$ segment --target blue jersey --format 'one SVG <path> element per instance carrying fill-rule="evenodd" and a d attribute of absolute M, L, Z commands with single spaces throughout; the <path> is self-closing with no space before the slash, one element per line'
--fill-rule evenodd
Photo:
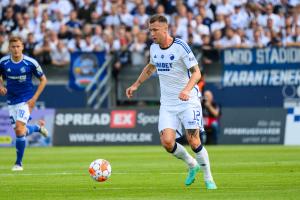
<path fill-rule="evenodd" d="M 32 82 L 32 75 L 37 76 L 35 77 L 39 78 L 44 75 L 42 69 L 36 60 L 27 56 L 23 55 L 23 59 L 17 63 L 12 60 L 10 54 L 1 58 L 0 63 L 0 75 L 6 80 L 7 96 L 7 104 L 12 105 L 17 104 L 22 102 L 26 102 L 33 97 L 35 91 Z"/>

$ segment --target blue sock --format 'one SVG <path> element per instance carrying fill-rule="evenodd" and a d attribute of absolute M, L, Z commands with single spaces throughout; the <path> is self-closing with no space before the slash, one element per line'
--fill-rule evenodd
<path fill-rule="evenodd" d="M 27 129 L 27 131 L 26 136 L 30 135 L 35 132 L 39 132 L 40 130 L 40 126 L 36 125 L 26 125 Z"/>
<path fill-rule="evenodd" d="M 25 135 L 21 136 L 17 136 L 16 141 L 16 148 L 17 158 L 15 164 L 20 165 L 22 165 L 22 160 L 24 153 L 24 152 L 26 145 L 26 140 Z"/>

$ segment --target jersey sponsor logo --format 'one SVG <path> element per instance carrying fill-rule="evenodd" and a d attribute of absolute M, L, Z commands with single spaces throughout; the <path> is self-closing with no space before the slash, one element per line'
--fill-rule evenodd
<path fill-rule="evenodd" d="M 136 111 L 134 110 L 115 110 L 111 112 L 111 120 L 110 127 L 113 128 L 134 128 L 136 125 Z"/>
<path fill-rule="evenodd" d="M 26 79 L 26 75 L 23 75 L 19 76 L 7 76 L 8 79 L 17 80 L 20 82 L 24 82 Z"/>
<path fill-rule="evenodd" d="M 158 71 L 170 71 L 171 67 L 172 69 L 172 64 L 174 63 L 155 63 L 156 66 Z"/>

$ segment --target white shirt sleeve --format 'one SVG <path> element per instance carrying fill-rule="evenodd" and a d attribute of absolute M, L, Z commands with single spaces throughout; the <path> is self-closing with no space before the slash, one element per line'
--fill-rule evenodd
<path fill-rule="evenodd" d="M 151 45 L 150 48 L 150 59 L 149 64 L 156 66 L 155 65 L 155 64 L 153 60 L 154 53 L 153 49 L 153 45 Z"/>
<path fill-rule="evenodd" d="M 184 54 L 182 58 L 184 63 L 185 63 L 185 64 L 187 68 L 188 69 L 189 69 L 194 66 L 197 65 L 198 65 L 198 63 L 193 53 L 193 52 L 188 53 L 190 54 L 185 53 L 187 54 Z"/>

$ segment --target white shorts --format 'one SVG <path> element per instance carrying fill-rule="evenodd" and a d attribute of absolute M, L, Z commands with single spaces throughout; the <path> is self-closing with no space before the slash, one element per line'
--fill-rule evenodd
<path fill-rule="evenodd" d="M 162 106 L 160 107 L 159 116 L 159 123 L 158 125 L 159 133 L 163 130 L 167 128 L 168 128 L 182 132 L 178 129 L 181 129 L 181 125 L 183 125 L 185 129 L 200 129 L 200 132 L 204 130 L 203 126 L 202 113 L 201 105 L 197 105 L 185 104 L 186 105 L 176 106 Z"/>
<path fill-rule="evenodd" d="M 21 103 L 13 105 L 8 105 L 8 108 L 11 121 L 11 125 L 15 128 L 16 121 L 20 121 L 26 124 L 27 124 L 28 121 L 30 117 L 30 113 L 28 104 L 24 102 Z"/>

